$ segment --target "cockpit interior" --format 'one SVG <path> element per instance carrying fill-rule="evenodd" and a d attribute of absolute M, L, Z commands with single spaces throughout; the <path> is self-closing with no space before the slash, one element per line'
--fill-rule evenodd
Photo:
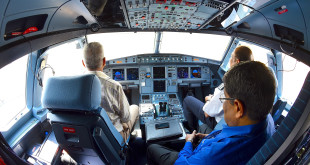
<path fill-rule="evenodd" d="M 56 0 L 52 1 L 34 0 L 0 0 L 0 7 L 0 134 L 0 165 L 15 164 L 147 164 L 146 147 L 152 143 L 183 149 L 186 136 L 189 132 L 187 122 L 183 112 L 183 100 L 189 94 L 204 102 L 206 96 L 214 93 L 215 89 L 223 83 L 222 78 L 230 68 L 229 60 L 237 46 L 248 46 L 253 52 L 254 60 L 264 63 L 275 75 L 277 86 L 273 108 L 271 112 L 277 131 L 246 164 L 309 164 L 310 98 L 309 80 L 310 62 L 310 1 L 304 0 Z M 70 88 L 88 92 L 86 86 L 79 86 L 78 77 L 85 73 L 85 68 L 82 63 L 84 48 L 90 42 L 99 42 L 103 47 L 106 63 L 102 72 L 121 85 L 130 105 L 134 104 L 139 107 L 139 118 L 128 141 L 124 141 L 114 127 L 107 115 L 85 109 L 82 104 L 88 104 L 87 99 L 78 97 L 80 101 L 69 100 L 75 95 Z M 60 83 L 59 88 L 49 86 L 50 79 L 64 77 L 70 77 L 71 86 L 65 87 Z M 46 90 L 52 93 L 62 89 L 56 98 L 47 104 L 43 103 L 49 95 Z M 83 111 L 75 114 L 66 113 L 77 107 L 82 107 Z M 66 108 L 65 113 L 60 112 L 61 106 Z M 221 124 L 216 125 L 217 130 L 223 129 Z M 67 90 L 72 93 L 65 96 Z"/>

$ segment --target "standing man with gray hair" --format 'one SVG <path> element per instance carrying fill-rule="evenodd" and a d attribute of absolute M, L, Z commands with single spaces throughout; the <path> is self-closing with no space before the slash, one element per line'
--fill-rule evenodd
<path fill-rule="evenodd" d="M 138 118 L 138 105 L 129 105 L 128 101 L 120 83 L 112 79 L 103 72 L 103 70 L 106 64 L 106 60 L 104 56 L 103 49 L 102 45 L 97 42 L 91 42 L 85 46 L 84 51 L 84 58 L 82 61 L 83 65 L 88 69 L 87 73 L 94 74 L 99 78 L 101 82 L 102 97 L 101 105 L 106 111 L 110 119 L 115 127 L 120 133 L 124 139 L 126 141 L 130 134 L 134 125 Z"/>

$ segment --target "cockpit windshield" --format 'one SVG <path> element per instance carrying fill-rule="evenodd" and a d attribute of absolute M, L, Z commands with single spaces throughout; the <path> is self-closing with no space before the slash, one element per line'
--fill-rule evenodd
<path fill-rule="evenodd" d="M 193 33 L 169 32 L 163 32 L 160 39 L 159 44 L 160 44 L 158 52 L 163 53 L 183 54 L 206 58 L 218 61 L 222 60 L 224 53 L 229 42 L 231 37 L 227 36 L 214 35 L 210 34 Z M 104 53 L 107 60 L 130 56 L 140 54 L 155 53 L 157 39 L 155 32 L 122 32 L 120 33 L 106 33 L 91 35 L 87 35 L 88 42 L 99 42 L 103 45 L 104 49 Z"/>

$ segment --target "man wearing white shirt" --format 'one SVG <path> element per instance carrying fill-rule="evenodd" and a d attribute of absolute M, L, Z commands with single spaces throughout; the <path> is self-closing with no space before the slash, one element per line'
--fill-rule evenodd
<path fill-rule="evenodd" d="M 224 114 L 222 108 L 222 104 L 219 100 L 219 98 L 222 93 L 224 89 L 224 85 L 222 84 L 215 89 L 214 94 L 215 95 L 210 95 L 205 97 L 205 105 L 203 102 L 192 96 L 186 96 L 184 100 L 183 101 L 183 111 L 184 115 L 188 122 L 189 130 L 191 132 L 198 129 L 199 127 L 198 123 L 198 119 L 205 124 L 212 130 L 213 130 L 217 123 L 222 119 Z M 246 46 L 238 46 L 231 55 L 231 57 L 229 61 L 230 67 L 240 62 L 241 61 L 253 61 L 254 59 L 252 52 L 250 48 Z"/>

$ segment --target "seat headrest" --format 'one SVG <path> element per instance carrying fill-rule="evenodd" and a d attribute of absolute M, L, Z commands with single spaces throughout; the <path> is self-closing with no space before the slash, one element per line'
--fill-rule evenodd
<path fill-rule="evenodd" d="M 100 81 L 96 75 L 90 74 L 75 76 L 57 77 L 52 77 L 48 79 L 43 91 L 42 101 L 43 107 L 50 109 L 55 109 L 62 110 L 60 109 L 69 110 L 86 110 L 88 111 L 96 109 L 100 106 L 101 98 L 101 85 Z"/>

